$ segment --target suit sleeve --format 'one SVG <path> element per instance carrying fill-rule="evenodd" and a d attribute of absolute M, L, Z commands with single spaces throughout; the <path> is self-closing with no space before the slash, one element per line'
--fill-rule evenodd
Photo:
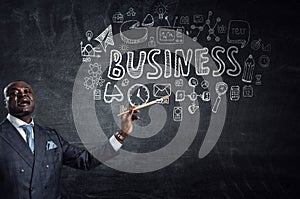
<path fill-rule="evenodd" d="M 58 135 L 56 131 L 55 131 L 60 143 L 62 151 L 62 158 L 63 164 L 71 167 L 83 170 L 89 170 L 99 165 L 103 162 L 110 159 L 115 156 L 119 154 L 113 147 L 109 141 L 108 141 L 104 144 L 94 147 L 88 150 L 84 148 L 79 147 L 69 143 L 69 142 L 65 141 L 62 137 Z"/>

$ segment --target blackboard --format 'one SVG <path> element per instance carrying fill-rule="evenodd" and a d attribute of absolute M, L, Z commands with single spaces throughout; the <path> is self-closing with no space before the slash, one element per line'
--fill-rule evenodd
<path fill-rule="evenodd" d="M 138 55 L 142 50 L 149 56 L 150 49 L 157 48 L 171 50 L 172 68 L 174 74 L 175 49 L 183 49 L 186 54 L 187 47 L 196 44 L 208 48 L 210 75 L 199 75 L 192 65 L 188 77 L 175 77 L 150 80 L 146 78 L 135 79 L 128 77 L 129 84 L 144 84 L 148 87 L 150 96 L 148 101 L 155 100 L 154 87 L 157 83 L 164 84 L 172 82 L 172 93 L 167 104 L 156 105 L 141 110 L 140 120 L 135 123 L 135 133 L 127 139 L 122 150 L 133 154 L 108 165 L 104 164 L 93 170 L 86 172 L 64 167 L 61 178 L 61 190 L 63 198 L 296 198 L 299 193 L 299 104 L 300 80 L 298 52 L 299 44 L 299 28 L 298 1 L 254 1 L 180 0 L 158 1 L 97 1 L 93 0 L 79 1 L 60 1 L 56 0 L 28 1 L 12 0 L 14 1 L 1 1 L 0 21 L 1 61 L 0 85 L 3 89 L 10 81 L 23 80 L 32 85 L 37 99 L 37 106 L 34 117 L 36 122 L 56 129 L 67 141 L 85 147 L 95 138 L 87 138 L 79 132 L 82 124 L 94 129 L 85 123 L 86 117 L 82 117 L 80 110 L 89 115 L 88 108 L 92 107 L 104 137 L 110 137 L 118 128 L 116 115 L 120 110 L 120 105 L 129 106 L 128 94 L 130 85 L 124 87 L 124 99 L 120 103 L 115 100 L 111 103 L 104 103 L 104 87 L 108 82 L 121 88 L 125 78 L 114 80 L 108 77 L 109 73 L 110 50 L 115 49 L 123 54 L 121 65 L 125 66 L 130 48 L 134 50 L 134 65 L 138 64 L 139 59 Z M 128 28 L 148 28 L 148 35 L 143 42 L 120 36 L 120 28 L 122 24 Z M 212 111 L 218 96 L 215 90 L 216 82 L 226 82 L 228 91 L 221 97 L 221 103 L 216 113 Z M 148 163 L 149 159 L 140 156 L 163 148 L 172 143 L 171 151 L 162 154 L 157 162 Z M 105 81 L 103 87 L 93 81 L 93 70 L 89 64 L 102 63 L 103 70 L 101 74 Z M 95 38 L 111 26 L 114 42 L 103 45 Z M 213 67 L 220 68 L 219 58 L 213 58 L 212 48 L 221 50 L 217 54 L 227 67 L 221 75 L 212 76 Z M 228 68 L 235 66 L 226 53 L 234 57 L 241 67 L 239 76 L 228 75 Z M 83 49 L 88 44 L 101 50 L 101 57 L 84 54 Z M 254 58 L 255 67 L 250 80 L 245 71 L 245 61 Z M 176 90 L 186 90 L 186 100 L 176 99 Z M 183 118 L 177 115 L 173 107 L 179 107 L 183 103 Z M 93 93 L 98 87 L 101 91 L 101 99 L 95 101 Z M 202 99 L 203 91 L 210 91 L 210 98 L 208 102 Z M 188 86 L 191 75 L 197 80 L 198 86 Z M 165 57 L 161 54 L 156 57 L 157 62 L 164 65 Z M 176 86 L 174 81 L 183 79 L 184 84 L 182 88 Z M 4 107 L 0 109 L 1 118 L 5 118 L 7 113 Z M 152 168 L 170 157 L 170 163 Z M 191 100 L 192 91 L 198 93 L 197 100 Z M 143 75 L 155 70 L 146 66 Z M 206 140 L 212 124 L 213 136 Z M 205 79 L 210 83 L 209 88 L 201 84 Z M 238 86 L 240 92 L 237 98 L 233 91 L 238 88 L 233 86 Z M 149 41 L 156 41 L 156 47 L 151 47 Z M 92 132 L 93 136 L 100 137 L 99 132 Z M 136 165 L 129 167 L 131 161 L 137 161 Z M 222 122 L 220 129 L 213 124 Z M 79 98 L 82 91 L 86 99 Z M 81 100 L 87 100 L 89 104 L 85 105 Z M 153 134 L 147 125 L 152 125 Z M 148 164 L 140 169 L 139 164 Z M 132 20 L 130 25 L 123 23 Z M 188 122 L 182 126 L 183 119 Z M 112 93 L 111 87 L 106 92 Z"/>

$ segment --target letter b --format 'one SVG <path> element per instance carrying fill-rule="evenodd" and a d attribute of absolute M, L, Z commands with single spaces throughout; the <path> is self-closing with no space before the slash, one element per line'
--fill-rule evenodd
<path fill-rule="evenodd" d="M 121 65 L 120 64 L 122 60 L 122 54 L 117 50 L 111 50 L 110 57 L 110 62 L 108 74 L 108 77 L 113 80 L 120 80 L 124 77 L 125 73 L 125 70 L 123 66 Z"/>

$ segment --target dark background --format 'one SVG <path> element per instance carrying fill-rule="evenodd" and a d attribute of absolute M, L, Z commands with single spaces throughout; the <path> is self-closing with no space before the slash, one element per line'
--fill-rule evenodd
<path fill-rule="evenodd" d="M 203 159 L 198 159 L 198 153 L 203 137 L 197 136 L 193 143 L 182 157 L 167 167 L 154 172 L 138 174 L 120 172 L 103 165 L 89 172 L 80 171 L 65 167 L 62 173 L 62 182 L 61 186 L 63 198 L 109 198 L 273 198 L 298 198 L 300 193 L 299 188 L 299 160 L 300 128 L 299 99 L 300 89 L 299 42 L 299 13 L 300 4 L 296 1 L 263 1 L 253 0 L 249 1 L 193 0 L 183 1 L 164 1 L 173 5 L 170 15 L 188 15 L 194 12 L 206 13 L 210 9 L 226 19 L 244 19 L 251 23 L 251 34 L 272 43 L 271 67 L 263 71 L 263 85 L 255 90 L 255 97 L 250 100 L 242 100 L 237 104 L 229 103 L 226 122 L 220 138 L 213 150 Z M 124 13 L 132 6 L 141 17 L 152 11 L 159 1 L 138 1 L 48 0 L 25 1 L 15 0 L 1 0 L 0 17 L 0 83 L 1 89 L 12 80 L 25 80 L 34 87 L 38 105 L 35 114 L 35 120 L 39 123 L 57 129 L 64 138 L 73 143 L 80 143 L 73 121 L 71 106 L 73 82 L 82 60 L 80 54 L 80 41 L 85 39 L 85 31 L 96 26 L 98 30 L 102 30 L 111 23 L 111 17 L 117 10 Z M 0 108 L 0 117 L 5 119 L 6 109 Z"/>

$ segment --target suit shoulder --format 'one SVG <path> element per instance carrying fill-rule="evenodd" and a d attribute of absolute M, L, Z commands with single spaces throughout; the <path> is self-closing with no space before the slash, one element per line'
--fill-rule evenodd
<path fill-rule="evenodd" d="M 9 122 L 7 118 L 3 119 L 0 123 L 0 126 L 2 126 L 6 124 L 8 123 L 6 122 Z"/>
<path fill-rule="evenodd" d="M 40 130 L 44 131 L 49 134 L 53 135 L 57 135 L 57 133 L 55 129 L 53 128 L 41 126 L 37 124 L 34 125 Z"/>
<path fill-rule="evenodd" d="M 0 126 L 0 132 L 4 131 L 2 130 L 4 129 L 8 129 L 6 128 L 12 127 L 12 126 L 8 120 L 8 119 L 5 118 L 5 119 L 1 121 Z"/>
<path fill-rule="evenodd" d="M 5 119 L 0 122 L 0 126 L 2 126 L 5 121 Z"/>

